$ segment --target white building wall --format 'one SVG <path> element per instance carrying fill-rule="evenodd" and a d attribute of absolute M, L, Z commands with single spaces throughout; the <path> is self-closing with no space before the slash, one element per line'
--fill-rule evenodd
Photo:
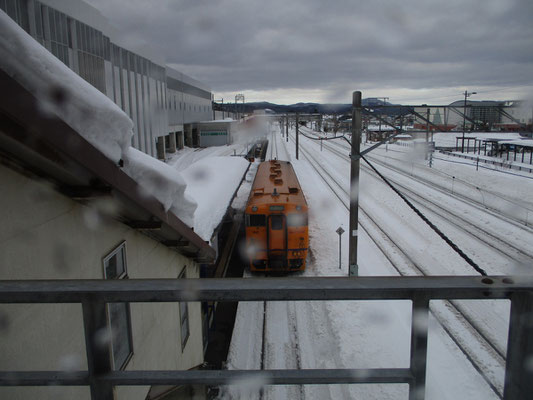
<path fill-rule="evenodd" d="M 0 233 L 0 279 L 104 279 L 103 258 L 122 242 L 126 242 L 127 271 L 130 278 L 177 278 L 184 268 L 189 278 L 199 277 L 199 267 L 191 260 L 117 221 L 100 216 L 96 210 L 75 202 L 57 193 L 44 183 L 39 183 L 0 165 L 0 179 L 3 189 L 0 204 L 3 227 Z M 13 305 L 0 305 L 0 310 L 5 326 L 0 332 L 0 370 L 82 370 L 87 368 L 81 305 L 60 304 L 28 305 Z M 179 303 L 147 303 L 143 304 L 131 304 L 131 316 L 134 355 L 127 366 L 127 370 L 140 369 L 188 369 L 203 362 L 200 303 L 189 303 L 190 335 L 183 353 L 181 349 Z M 2 387 L 0 391 L 0 398 L 15 400 L 89 399 L 89 389 L 84 387 Z M 118 399 L 144 400 L 148 387 L 134 387 L 118 389 Z"/>
<path fill-rule="evenodd" d="M 154 52 L 153 48 L 145 46 L 126 50 L 121 38 L 98 10 L 81 0 L 12 0 L 27 2 L 28 23 L 21 20 L 17 22 L 26 25 L 32 36 L 81 76 L 100 90 L 119 105 L 130 117 L 134 124 L 134 134 L 131 145 L 146 153 L 156 157 L 156 142 L 158 137 L 165 136 L 172 132 L 183 131 L 183 125 L 212 119 L 211 101 L 213 97 L 208 86 L 166 65 L 164 58 Z M 164 101 L 152 104 L 151 86 L 147 81 L 155 71 L 161 86 L 156 89 L 156 97 L 160 92 Z M 169 77 L 175 80 L 176 87 L 171 87 L 175 98 L 166 98 Z M 173 100 L 172 107 L 167 103 L 169 99 Z M 50 23 L 49 15 L 54 16 Z"/>
<path fill-rule="evenodd" d="M 123 108 L 123 104 L 121 92 L 120 87 L 121 89 L 120 71 L 119 67 L 115 66 L 113 66 L 113 77 L 114 101 L 119 107 Z"/>
<path fill-rule="evenodd" d="M 104 61 L 105 77 L 106 94 L 108 98 L 115 102 L 114 93 L 114 86 L 113 81 L 114 77 L 113 68 L 111 62 L 107 61 Z"/>

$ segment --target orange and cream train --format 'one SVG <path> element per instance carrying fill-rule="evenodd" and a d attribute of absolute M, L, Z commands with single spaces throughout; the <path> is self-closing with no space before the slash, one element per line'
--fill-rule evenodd
<path fill-rule="evenodd" d="M 272 160 L 261 163 L 258 168 L 252 187 L 245 212 L 247 253 L 249 257 L 251 271 L 270 272 L 274 271 L 279 272 L 301 271 L 305 269 L 309 241 L 308 234 L 308 207 L 303 193 L 291 164 L 285 161 Z"/>

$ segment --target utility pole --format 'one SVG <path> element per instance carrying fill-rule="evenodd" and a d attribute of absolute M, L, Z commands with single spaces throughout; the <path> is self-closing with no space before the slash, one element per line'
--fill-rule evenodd
<path fill-rule="evenodd" d="M 296 113 L 295 120 L 296 138 L 296 158 L 298 161 L 299 157 L 299 134 L 298 117 L 298 113 Z"/>
<path fill-rule="evenodd" d="M 425 160 L 429 159 L 428 158 L 429 147 L 429 124 L 430 112 L 430 108 L 427 108 L 426 125 L 426 145 Z"/>
<path fill-rule="evenodd" d="M 287 112 L 286 117 L 286 142 L 288 142 L 288 137 L 289 121 L 289 116 Z"/>
<path fill-rule="evenodd" d="M 379 97 L 376 99 L 383 99 L 383 105 L 386 105 L 386 100 L 390 99 L 388 98 L 390 97 Z M 380 137 L 382 135 L 381 128 L 381 118 L 379 120 L 379 133 Z M 382 118 L 381 108 L 380 111 L 380 118 L 381 116 Z"/>
<path fill-rule="evenodd" d="M 351 164 L 350 185 L 350 209 L 349 242 L 349 276 L 358 276 L 357 252 L 358 236 L 358 205 L 359 183 L 360 155 L 360 146 L 362 126 L 362 114 L 361 91 L 353 91 L 352 112 Z"/>
<path fill-rule="evenodd" d="M 244 116 L 244 110 L 245 98 L 244 94 L 237 94 L 235 97 L 235 109 L 237 110 L 239 109 L 238 105 L 237 107 L 238 101 L 242 101 L 242 105 L 241 112 L 240 114 L 238 110 L 237 113 L 238 119 L 240 119 L 241 115 Z"/>
<path fill-rule="evenodd" d="M 474 94 L 477 94 L 477 92 L 470 92 L 470 93 L 466 90 L 465 89 L 464 96 L 464 103 L 463 122 L 463 126 L 462 145 L 462 151 L 460 152 L 464 153 L 465 129 L 466 125 L 466 114 L 467 98 Z"/>

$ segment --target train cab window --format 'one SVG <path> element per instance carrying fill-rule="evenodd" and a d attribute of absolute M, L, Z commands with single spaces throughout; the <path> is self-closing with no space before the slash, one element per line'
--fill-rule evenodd
<path fill-rule="evenodd" d="M 306 213 L 293 213 L 287 215 L 287 225 L 290 227 L 296 227 L 307 226 L 308 224 L 308 217 Z"/>
<path fill-rule="evenodd" d="M 271 220 L 271 229 L 274 230 L 281 230 L 283 227 L 283 216 L 281 215 L 272 215 L 270 216 Z"/>
<path fill-rule="evenodd" d="M 247 214 L 246 217 L 247 226 L 257 227 L 266 226 L 266 216 L 262 214 Z"/>

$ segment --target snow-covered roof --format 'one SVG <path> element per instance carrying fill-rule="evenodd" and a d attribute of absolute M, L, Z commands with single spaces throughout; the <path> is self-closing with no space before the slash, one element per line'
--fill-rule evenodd
<path fill-rule="evenodd" d="M 533 149 L 533 140 L 531 139 L 525 139 L 521 140 L 514 140 L 502 141 L 498 143 L 501 144 L 505 144 L 519 146 L 528 147 L 532 147 Z"/>
<path fill-rule="evenodd" d="M 210 240 L 213 233 L 222 220 L 229 206 L 235 192 L 249 165 L 248 161 L 241 157 L 222 157 L 218 156 L 205 158 L 197 161 L 182 172 L 182 175 L 187 185 L 186 194 L 194 199 L 198 205 L 194 216 L 195 224 L 195 232 L 206 241 Z"/>
<path fill-rule="evenodd" d="M 225 123 L 229 123 L 236 122 L 235 120 L 226 118 L 225 119 L 213 120 L 205 121 L 201 121 L 198 123 L 203 124 L 210 124 Z"/>
<path fill-rule="evenodd" d="M 116 162 L 123 158 L 123 154 L 130 145 L 132 136 L 133 122 L 118 106 L 94 87 L 80 77 L 59 60 L 15 23 L 10 17 L 0 10 L 0 69 L 15 79 L 38 99 L 43 113 L 51 113 L 57 115 L 110 159 Z"/>
<path fill-rule="evenodd" d="M 367 128 L 367 130 L 372 131 L 392 131 L 397 129 L 388 125 L 383 124 L 381 127 L 378 125 L 369 125 Z"/>
<path fill-rule="evenodd" d="M 66 144 L 64 149 L 70 158 L 79 158 L 78 163 L 84 158 L 77 154 L 82 148 L 76 150 L 69 146 L 71 142 L 88 147 L 75 136 L 81 136 L 112 162 L 117 170 L 114 176 L 101 176 L 102 180 L 111 185 L 116 184 L 121 174 L 126 173 L 140 186 L 132 196 L 139 201 L 139 196 L 148 199 L 156 198 L 166 215 L 157 217 L 168 220 L 168 211 L 180 219 L 179 225 L 185 223 L 192 228 L 194 211 L 197 206 L 193 199 L 185 195 L 186 182 L 175 169 L 131 147 L 133 122 L 117 105 L 67 67 L 24 31 L 0 9 L 0 69 L 31 94 L 37 101 L 38 110 L 35 118 L 48 119 L 55 115 L 72 129 L 65 129 L 62 139 Z M 91 173 L 100 174 L 105 168 L 90 167 Z M 190 229 L 190 240 L 202 242 Z M 118 166 L 121 159 L 125 163 L 121 172 Z M 84 163 L 92 163 L 92 160 L 85 159 Z M 183 228 L 176 228 L 183 234 Z"/>
<path fill-rule="evenodd" d="M 465 138 L 476 139 L 486 141 L 490 140 L 494 141 L 499 140 L 515 140 L 520 138 L 519 133 L 511 132 L 504 133 L 492 132 L 465 132 Z M 451 147 L 455 146 L 456 142 L 456 138 L 462 139 L 462 132 L 435 132 L 433 137 L 435 142 L 436 146 L 440 147 L 445 146 Z"/>

